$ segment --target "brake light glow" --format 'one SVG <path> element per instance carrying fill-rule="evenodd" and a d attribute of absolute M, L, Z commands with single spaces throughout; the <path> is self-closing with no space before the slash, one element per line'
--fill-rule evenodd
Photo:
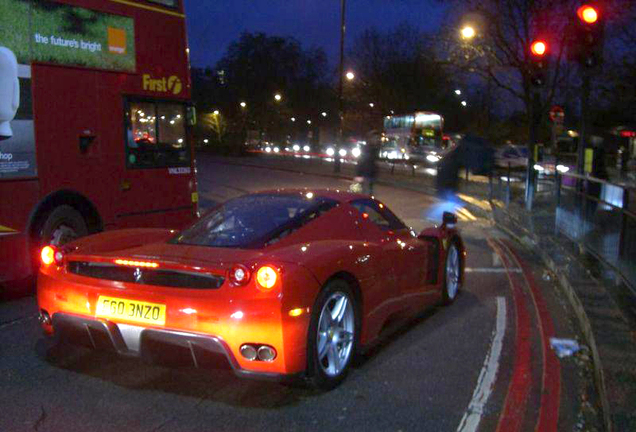
<path fill-rule="evenodd" d="M 45 246 L 41 251 L 41 259 L 43 264 L 45 265 L 49 265 L 55 262 L 55 250 L 53 247 L 49 246 Z"/>
<path fill-rule="evenodd" d="M 159 267 L 160 266 L 156 263 L 150 262 L 136 261 L 128 260 L 118 259 L 114 261 L 115 264 L 120 265 L 134 267 L 155 268 Z"/>
<path fill-rule="evenodd" d="M 269 266 L 262 266 L 257 272 L 256 279 L 259 286 L 265 289 L 269 289 L 273 288 L 276 283 L 278 276 L 277 271 L 273 268 Z"/>

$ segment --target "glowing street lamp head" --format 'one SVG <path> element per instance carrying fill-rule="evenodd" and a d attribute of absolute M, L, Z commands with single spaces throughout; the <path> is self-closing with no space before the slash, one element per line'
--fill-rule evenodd
<path fill-rule="evenodd" d="M 461 34 L 462 38 L 467 39 L 471 39 L 475 37 L 476 33 L 475 29 L 471 26 L 466 26 L 461 29 Z"/>
<path fill-rule="evenodd" d="M 588 24 L 593 24 L 598 21 L 598 14 L 597 10 L 593 7 L 588 5 L 583 5 L 577 10 L 577 14 L 579 18 L 583 21 Z"/>
<path fill-rule="evenodd" d="M 326 112 L 322 112 L 321 114 L 323 117 L 327 117 L 327 113 Z"/>
<path fill-rule="evenodd" d="M 351 71 L 348 71 L 345 76 L 346 76 L 347 80 L 351 81 L 355 78 L 355 74 Z"/>
<path fill-rule="evenodd" d="M 459 96 L 462 93 L 461 90 L 457 89 L 456 91 L 455 89 L 455 94 Z"/>
<path fill-rule="evenodd" d="M 219 110 L 215 110 L 213 113 L 213 115 L 217 116 L 218 115 L 220 114 Z"/>
<path fill-rule="evenodd" d="M 246 102 L 241 102 L 240 104 L 241 108 L 245 108 L 247 106 Z"/>
<path fill-rule="evenodd" d="M 547 46 L 546 42 L 539 40 L 534 42 L 533 42 L 531 46 L 531 52 L 536 56 L 541 57 L 545 54 L 547 50 Z"/>
<path fill-rule="evenodd" d="M 282 100 L 282 95 L 278 93 L 277 92 L 274 96 L 274 99 L 278 102 Z"/>

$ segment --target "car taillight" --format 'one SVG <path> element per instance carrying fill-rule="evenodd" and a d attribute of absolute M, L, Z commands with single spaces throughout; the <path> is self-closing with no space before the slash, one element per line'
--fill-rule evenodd
<path fill-rule="evenodd" d="M 277 270 L 272 267 L 268 266 L 263 266 L 258 269 L 256 277 L 257 282 L 260 287 L 267 290 L 273 288 L 276 283 L 278 278 L 278 274 Z"/>
<path fill-rule="evenodd" d="M 44 265 L 49 265 L 55 262 L 55 256 L 56 252 L 54 248 L 51 246 L 45 246 L 41 251 L 41 260 Z"/>
<path fill-rule="evenodd" d="M 229 278 L 231 283 L 236 286 L 244 286 L 249 282 L 251 274 L 249 270 L 244 265 L 237 264 L 231 268 L 229 274 Z"/>

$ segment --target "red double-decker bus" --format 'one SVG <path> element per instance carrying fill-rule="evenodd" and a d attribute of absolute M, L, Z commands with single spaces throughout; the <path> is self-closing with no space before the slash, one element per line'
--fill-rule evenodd
<path fill-rule="evenodd" d="M 194 113 L 189 104 L 190 94 L 189 56 L 182 0 L 0 0 L 0 288 L 9 289 L 21 286 L 34 272 L 37 251 L 43 243 L 64 243 L 76 237 L 112 228 L 161 226 L 177 228 L 191 221 L 197 212 L 197 195 L 190 127 L 194 122 Z"/>

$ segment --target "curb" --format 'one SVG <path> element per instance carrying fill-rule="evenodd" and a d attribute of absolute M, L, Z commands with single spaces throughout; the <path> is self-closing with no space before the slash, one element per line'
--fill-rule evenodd
<path fill-rule="evenodd" d="M 552 258 L 536 247 L 537 242 L 532 238 L 530 242 L 527 237 L 520 237 L 504 224 L 497 224 L 497 228 L 501 230 L 521 244 L 530 249 L 541 258 L 545 266 L 551 270 L 557 277 L 559 284 L 569 301 L 574 311 L 586 341 L 590 348 L 593 359 L 595 383 L 598 391 L 603 413 L 603 421 L 606 432 L 612 432 L 612 425 L 608 399 L 605 384 L 605 378 L 600 357 L 593 332 L 591 322 L 581 302 L 572 285 L 566 277 L 560 273 L 558 267 Z M 491 214 L 491 220 L 496 223 L 495 216 Z"/>

